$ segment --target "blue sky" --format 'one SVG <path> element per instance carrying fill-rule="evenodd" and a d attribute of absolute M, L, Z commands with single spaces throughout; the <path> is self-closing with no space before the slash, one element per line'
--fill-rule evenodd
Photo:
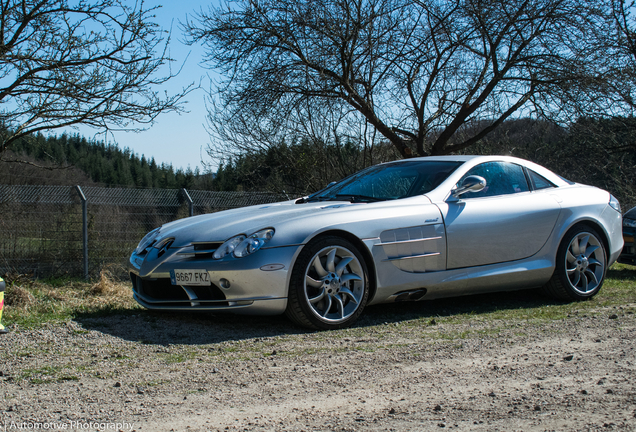
<path fill-rule="evenodd" d="M 179 20 L 184 21 L 187 15 L 204 7 L 205 11 L 212 2 L 201 0 L 145 0 L 145 7 L 149 8 L 159 5 L 163 6 L 155 11 L 156 22 L 166 30 L 172 29 L 172 38 L 169 46 L 170 56 L 174 59 L 173 68 L 177 68 L 183 64 L 183 68 L 179 75 L 166 83 L 159 91 L 166 91 L 170 94 L 176 93 L 192 82 L 201 83 L 202 88 L 194 91 L 186 97 L 185 109 L 189 112 L 179 114 L 171 113 L 159 116 L 155 124 L 147 130 L 139 133 L 127 132 L 115 132 L 107 137 L 108 143 L 116 143 L 121 148 L 128 147 L 141 156 L 154 157 L 157 163 L 172 163 L 175 169 L 180 168 L 186 169 L 189 165 L 193 171 L 197 166 L 203 171 L 202 159 L 209 163 L 218 163 L 207 156 L 206 151 L 210 138 L 205 128 L 207 110 L 205 106 L 205 90 L 209 89 L 210 83 L 208 76 L 211 72 L 200 65 L 204 50 L 199 46 L 188 46 L 182 43 L 183 35 L 179 26 Z M 93 137 L 99 131 L 86 127 L 80 127 L 78 132 L 88 138 Z M 99 135 L 96 139 L 103 140 L 105 136 Z"/>

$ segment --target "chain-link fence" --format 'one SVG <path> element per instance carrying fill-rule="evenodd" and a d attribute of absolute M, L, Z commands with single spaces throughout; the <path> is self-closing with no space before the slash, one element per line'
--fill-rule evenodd
<path fill-rule="evenodd" d="M 289 199 L 283 194 L 244 192 L 187 191 L 183 189 L 123 189 L 92 187 L 46 186 L 16 186 L 0 185 L 0 274 L 23 274 L 39 277 L 66 275 L 77 276 L 95 276 L 106 266 L 122 269 L 131 252 L 146 232 L 167 222 L 192 215 L 214 212 L 226 209 L 275 202 Z"/>

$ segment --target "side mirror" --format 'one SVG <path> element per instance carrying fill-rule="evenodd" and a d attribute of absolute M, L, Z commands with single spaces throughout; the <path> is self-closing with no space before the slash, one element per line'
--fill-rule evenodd
<path fill-rule="evenodd" d="M 460 186 L 452 191 L 452 196 L 456 198 L 466 193 L 471 192 L 478 192 L 483 190 L 486 186 L 486 180 L 480 176 L 472 175 L 467 177 L 466 177 Z"/>

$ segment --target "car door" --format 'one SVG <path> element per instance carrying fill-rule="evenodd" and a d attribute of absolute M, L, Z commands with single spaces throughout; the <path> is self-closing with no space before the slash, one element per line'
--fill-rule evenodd
<path fill-rule="evenodd" d="M 458 198 L 451 197 L 438 205 L 444 218 L 447 244 L 447 269 L 471 267 L 524 259 L 537 253 L 546 242 L 556 223 L 560 210 L 559 204 L 551 195 L 549 189 L 532 191 L 523 169 L 520 165 L 508 162 L 486 162 L 471 168 L 462 179 L 470 175 L 482 176 L 486 181 L 486 186 L 482 191 L 465 193 Z"/>

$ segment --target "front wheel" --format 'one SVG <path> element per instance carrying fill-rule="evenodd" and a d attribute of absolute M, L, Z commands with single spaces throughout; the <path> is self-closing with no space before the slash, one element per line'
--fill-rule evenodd
<path fill-rule="evenodd" d="M 369 292 L 369 279 L 366 265 L 362 256 L 355 246 L 348 241 L 339 237 L 329 236 L 308 243 L 300 253 L 293 268 L 290 282 L 288 304 L 286 312 L 287 316 L 300 325 L 316 329 L 336 329 L 348 326 L 356 320 L 362 312 L 368 300 Z"/>
<path fill-rule="evenodd" d="M 554 297 L 566 300 L 585 300 L 597 294 L 603 283 L 606 270 L 606 251 L 600 236 L 593 228 L 585 226 L 579 226 L 568 232 L 562 241 L 557 252 L 557 259 L 555 272 L 544 288 L 546 292 Z"/>

